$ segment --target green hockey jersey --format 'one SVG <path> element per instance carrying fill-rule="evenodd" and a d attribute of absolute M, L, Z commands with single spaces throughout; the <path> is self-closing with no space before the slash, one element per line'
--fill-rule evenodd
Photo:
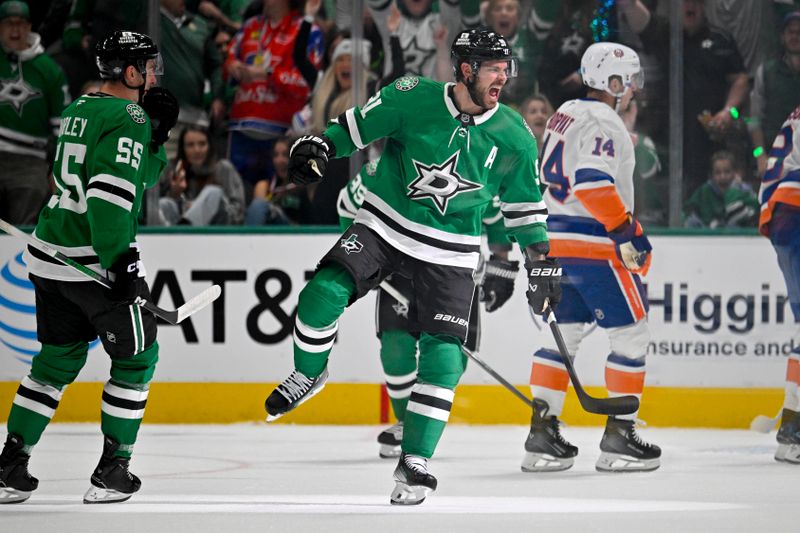
<path fill-rule="evenodd" d="M 484 210 L 498 195 L 507 235 L 522 247 L 547 241 L 546 228 L 547 211 L 540 193 L 535 139 L 519 114 L 501 104 L 480 115 L 462 117 L 452 99 L 452 83 L 444 84 L 420 77 L 404 77 L 385 87 L 360 107 L 351 108 L 330 124 L 324 134 L 335 144 L 337 157 L 345 156 L 377 139 L 387 138 L 386 146 L 355 221 L 369 227 L 395 248 L 423 261 L 475 269 L 478 263 Z"/>
<path fill-rule="evenodd" d="M 155 154 L 150 150 L 151 127 L 149 118 L 140 106 L 128 100 L 102 94 L 92 94 L 79 97 L 63 112 L 52 174 L 59 192 L 52 196 L 40 215 L 35 231 L 36 236 L 77 261 L 97 271 L 109 268 L 121 254 L 136 245 L 137 222 L 145 189 L 155 185 L 167 161 L 163 146 Z M 40 255 L 27 253 L 25 259 L 30 273 L 47 278 L 69 281 L 86 281 L 85 277 L 73 269 L 50 261 Z"/>
<path fill-rule="evenodd" d="M 337 207 L 340 223 L 340 228 L 344 231 L 352 224 L 363 202 L 370 185 L 376 174 L 379 158 L 366 163 L 360 170 L 341 190 L 338 196 Z M 505 233 L 499 198 L 495 197 L 491 203 L 487 205 L 482 220 L 489 244 L 501 244 L 508 245 L 509 241 Z"/>
<path fill-rule="evenodd" d="M 48 140 L 53 136 L 58 126 L 59 117 L 69 101 L 69 97 L 66 78 L 60 67 L 43 51 L 38 34 L 29 33 L 29 48 L 17 53 L 9 53 L 0 48 L 0 151 L 33 156 L 45 159 Z"/>

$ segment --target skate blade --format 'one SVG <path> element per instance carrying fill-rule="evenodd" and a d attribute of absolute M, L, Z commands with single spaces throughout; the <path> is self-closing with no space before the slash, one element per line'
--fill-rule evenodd
<path fill-rule="evenodd" d="M 21 503 L 29 499 L 32 492 L 30 491 L 23 491 L 8 487 L 2 487 L 0 490 L 0 504 L 10 504 Z"/>
<path fill-rule="evenodd" d="M 292 408 L 287 410 L 282 413 L 276 414 L 271 414 L 269 412 L 266 418 L 266 422 L 270 422 L 274 421 L 295 409 L 316 395 L 324 389 L 325 385 L 324 382 L 321 386 L 296 403 Z"/>
<path fill-rule="evenodd" d="M 424 501 L 429 493 L 434 491 L 428 487 L 420 485 L 409 485 L 400 481 L 396 481 L 395 487 L 391 494 L 390 503 L 393 505 L 419 505 Z"/>
<path fill-rule="evenodd" d="M 379 452 L 379 456 L 385 459 L 396 458 L 400 456 L 402 452 L 400 445 L 393 445 L 381 444 Z"/>
<path fill-rule="evenodd" d="M 521 470 L 528 473 L 535 472 L 546 472 L 563 471 L 572 467 L 574 463 L 574 458 L 557 458 L 548 454 L 526 452 L 521 466 Z"/>
<path fill-rule="evenodd" d="M 775 460 L 781 462 L 792 464 L 800 464 L 800 445 L 794 444 L 779 444 L 775 454 Z"/>
<path fill-rule="evenodd" d="M 602 452 L 596 463 L 596 470 L 602 472 L 644 472 L 656 470 L 660 467 L 660 458 L 646 459 L 641 459 L 626 455 L 607 452 Z"/>
<path fill-rule="evenodd" d="M 132 494 L 119 492 L 113 489 L 109 489 L 98 487 L 92 485 L 86 493 L 85 493 L 83 501 L 84 504 L 95 504 L 116 503 L 123 502 L 131 498 Z"/>

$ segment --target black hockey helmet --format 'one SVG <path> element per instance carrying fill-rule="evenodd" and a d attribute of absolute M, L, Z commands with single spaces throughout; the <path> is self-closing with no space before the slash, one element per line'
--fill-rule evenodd
<path fill-rule="evenodd" d="M 472 29 L 472 30 L 460 32 L 451 45 L 451 60 L 456 81 L 464 81 L 460 69 L 460 64 L 469 63 L 475 73 L 483 61 L 508 61 L 507 77 L 511 78 L 517 76 L 517 59 L 513 56 L 511 46 L 503 36 L 491 30 Z"/>
<path fill-rule="evenodd" d="M 163 63 L 157 46 L 149 36 L 140 33 L 129 31 L 113 31 L 96 44 L 96 61 L 101 79 L 122 80 L 124 71 L 129 65 L 134 66 L 146 79 L 146 72 L 147 60 L 155 60 L 155 75 L 163 74 Z"/>

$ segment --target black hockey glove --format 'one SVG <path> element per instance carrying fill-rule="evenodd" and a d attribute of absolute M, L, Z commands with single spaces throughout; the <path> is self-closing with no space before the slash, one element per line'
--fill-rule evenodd
<path fill-rule="evenodd" d="M 142 107 L 148 115 L 151 121 L 152 132 L 151 143 L 151 149 L 156 150 L 168 140 L 170 131 L 175 126 L 177 122 L 179 111 L 179 105 L 177 100 L 167 89 L 155 86 L 149 89 L 144 95 L 142 102 Z"/>
<path fill-rule="evenodd" d="M 561 295 L 560 279 L 562 274 L 562 270 L 558 262 L 555 258 L 548 258 L 543 260 L 527 261 L 525 265 L 528 273 L 528 288 L 526 293 L 529 304 L 534 314 L 540 315 L 544 315 L 545 311 L 545 300 L 549 302 L 549 307 L 554 310 L 560 301 Z"/>
<path fill-rule="evenodd" d="M 335 156 L 335 148 L 331 140 L 324 136 L 307 135 L 299 138 L 291 147 L 288 173 L 291 180 L 298 185 L 305 185 L 320 181 L 324 176 L 329 158 Z"/>
<path fill-rule="evenodd" d="M 118 258 L 109 270 L 115 275 L 112 280 L 111 297 L 114 301 L 121 302 L 132 302 L 141 294 L 143 278 L 140 281 L 139 274 L 139 252 L 134 249 L 129 249 Z"/>
<path fill-rule="evenodd" d="M 513 293 L 515 276 L 519 270 L 519 261 L 506 261 L 494 255 L 492 255 L 486 264 L 483 282 L 481 288 L 481 301 L 485 302 L 485 308 L 487 312 L 492 312 L 498 309 L 509 300 Z"/>

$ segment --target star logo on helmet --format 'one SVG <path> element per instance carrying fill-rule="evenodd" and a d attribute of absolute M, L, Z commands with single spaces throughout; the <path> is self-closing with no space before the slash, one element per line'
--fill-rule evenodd
<path fill-rule="evenodd" d="M 408 185 L 408 197 L 415 200 L 428 198 L 432 200 L 434 205 L 441 214 L 445 214 L 449 201 L 457 195 L 470 191 L 481 189 L 483 185 L 466 180 L 456 171 L 460 150 L 442 164 L 427 165 L 418 161 L 413 160 L 418 176 Z"/>

